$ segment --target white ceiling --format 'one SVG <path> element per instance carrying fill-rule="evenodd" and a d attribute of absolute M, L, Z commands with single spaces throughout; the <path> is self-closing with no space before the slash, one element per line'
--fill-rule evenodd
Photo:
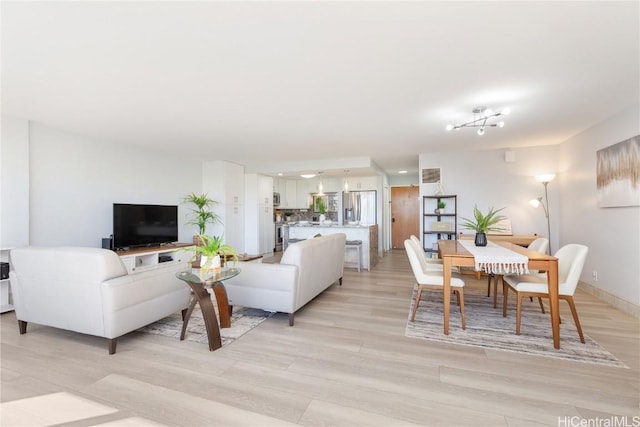
<path fill-rule="evenodd" d="M 398 168 L 418 173 L 418 152 L 493 149 L 558 143 L 639 101 L 640 13 L 638 1 L 544 2 L 325 1 L 247 2 L 153 2 L 4 2 L 2 6 L 2 113 L 31 120 L 99 140 L 147 146 L 188 157 L 238 162 L 254 171 L 270 173 L 280 170 L 329 170 L 329 164 L 338 171 L 379 166 L 394 176 Z M 503 129 L 491 129 L 481 138 L 471 129 L 446 133 L 444 125 L 470 121 L 472 108 L 485 104 L 496 110 L 509 106 L 512 111 Z"/>

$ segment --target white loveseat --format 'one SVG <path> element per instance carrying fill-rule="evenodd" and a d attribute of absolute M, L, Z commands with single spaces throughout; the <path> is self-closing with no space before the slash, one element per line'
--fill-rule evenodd
<path fill-rule="evenodd" d="M 289 245 L 283 255 L 279 264 L 257 263 L 241 263 L 241 274 L 224 282 L 230 306 L 235 305 L 285 313 L 289 313 L 289 324 L 293 326 L 295 312 L 327 288 L 337 281 L 342 284 L 346 235 L 341 233 L 312 238 Z"/>
<path fill-rule="evenodd" d="M 10 275 L 15 312 L 21 334 L 26 333 L 27 322 L 108 338 L 109 342 L 109 354 L 115 353 L 118 337 L 177 312 L 187 309 L 190 296 L 189 287 L 175 276 L 176 272 L 189 268 L 188 263 L 178 263 L 159 266 L 155 269 L 129 274 L 117 253 L 105 249 L 73 247 L 32 247 L 14 248 L 10 253 L 12 268 Z"/>

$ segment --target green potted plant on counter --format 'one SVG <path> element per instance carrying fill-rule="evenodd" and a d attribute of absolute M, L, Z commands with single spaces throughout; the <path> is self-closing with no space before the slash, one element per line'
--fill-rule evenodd
<path fill-rule="evenodd" d="M 227 258 L 227 257 L 231 256 L 234 262 L 234 266 L 238 261 L 238 253 L 229 245 L 223 243 L 223 236 L 210 236 L 202 234 L 197 236 L 197 237 L 202 244 L 193 248 L 194 252 L 194 259 L 200 256 L 200 271 L 201 279 L 209 275 L 214 275 L 222 270 L 222 262 L 221 257 Z"/>
<path fill-rule="evenodd" d="M 461 218 L 462 220 L 461 227 L 476 231 L 475 242 L 475 246 L 486 246 L 487 242 L 486 233 L 493 231 L 500 231 L 501 228 L 494 226 L 498 223 L 506 218 L 498 213 L 505 208 L 495 210 L 493 207 L 490 207 L 488 212 L 484 215 L 474 204 L 474 219 Z"/>

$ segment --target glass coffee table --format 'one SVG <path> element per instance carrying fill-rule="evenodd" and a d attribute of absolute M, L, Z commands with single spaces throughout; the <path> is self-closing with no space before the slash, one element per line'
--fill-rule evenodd
<path fill-rule="evenodd" d="M 194 274 L 192 269 L 176 273 L 176 277 L 189 285 L 192 291 L 192 294 L 187 311 L 184 317 L 180 340 L 184 340 L 188 323 L 197 302 L 202 312 L 204 322 L 206 328 L 210 351 L 214 351 L 222 346 L 220 332 L 220 328 L 230 328 L 230 312 L 226 290 L 222 282 L 236 276 L 240 273 L 240 268 L 233 268 L 225 268 L 220 271 L 206 278 L 201 278 L 198 274 Z M 216 298 L 220 319 L 219 324 L 211 298 L 207 289 L 212 289 Z"/>

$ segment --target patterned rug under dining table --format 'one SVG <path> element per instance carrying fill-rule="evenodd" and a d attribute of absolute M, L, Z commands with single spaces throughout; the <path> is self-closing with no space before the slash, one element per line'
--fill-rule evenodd
<path fill-rule="evenodd" d="M 547 272 L 549 291 L 549 302 L 554 348 L 560 349 L 560 323 L 558 289 L 558 259 L 552 256 L 528 250 L 512 243 L 504 242 L 495 242 L 496 244 L 528 257 L 528 270 L 538 270 Z M 450 289 L 451 271 L 452 266 L 465 267 L 475 267 L 475 260 L 473 254 L 466 250 L 460 242 L 455 240 L 439 240 L 438 249 L 439 256 L 443 261 L 443 300 L 444 304 L 443 311 L 444 334 L 448 336 L 449 332 Z"/>

